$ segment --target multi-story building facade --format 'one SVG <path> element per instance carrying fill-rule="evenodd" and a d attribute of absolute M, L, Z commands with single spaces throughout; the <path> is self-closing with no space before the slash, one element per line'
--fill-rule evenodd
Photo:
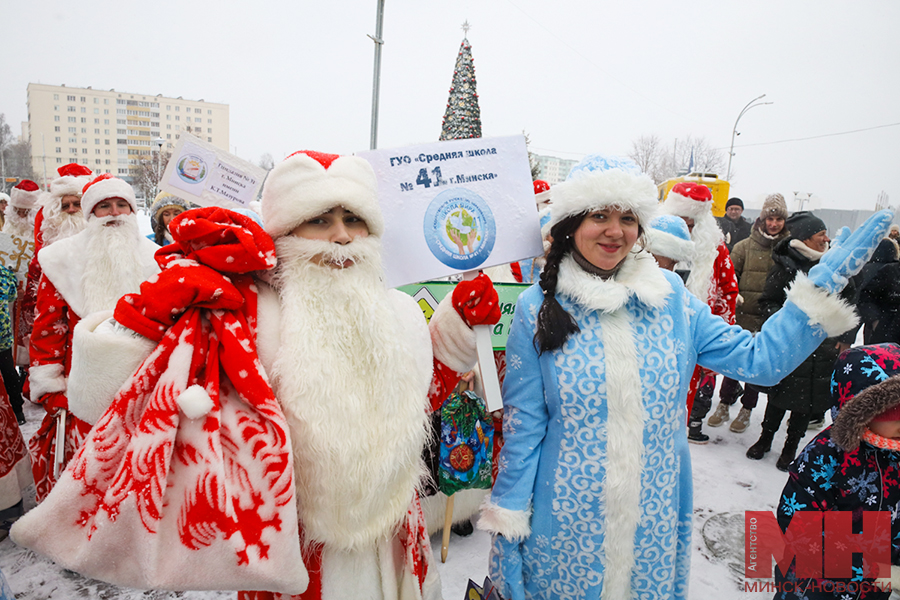
<path fill-rule="evenodd" d="M 229 147 L 229 108 L 226 104 L 133 93 L 30 83 L 27 88 L 28 121 L 24 124 L 23 133 L 31 144 L 34 172 L 44 183 L 54 180 L 58 166 L 72 162 L 86 165 L 96 173 L 108 173 L 130 180 L 131 169 L 142 161 L 156 158 L 159 151 L 170 152 L 184 131 L 227 151 Z"/>
<path fill-rule="evenodd" d="M 570 171 L 578 162 L 577 160 L 572 160 L 555 157 L 533 154 L 540 168 L 540 174 L 539 178 L 553 185 L 564 181 Z"/>

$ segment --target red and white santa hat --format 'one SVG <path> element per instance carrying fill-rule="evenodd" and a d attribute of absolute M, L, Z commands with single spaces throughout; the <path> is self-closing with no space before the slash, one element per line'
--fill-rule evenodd
<path fill-rule="evenodd" d="M 50 185 L 50 198 L 57 201 L 64 196 L 71 195 L 81 197 L 83 192 L 83 188 L 89 183 L 93 174 L 91 170 L 87 167 L 76 163 L 71 163 L 58 168 L 58 173 L 60 177 L 52 181 Z"/>
<path fill-rule="evenodd" d="M 25 179 L 15 186 L 10 192 L 9 207 L 26 209 L 30 210 L 33 209 L 40 198 L 42 193 L 38 185 L 33 181 Z"/>
<path fill-rule="evenodd" d="M 539 179 L 533 181 L 533 186 L 535 197 L 535 201 L 538 206 L 542 208 L 550 203 L 551 199 L 551 188 L 548 182 Z"/>
<path fill-rule="evenodd" d="M 713 199 L 710 189 L 704 185 L 692 182 L 680 182 L 671 188 L 665 200 L 664 205 L 665 213 L 691 218 L 695 220 L 707 214 L 711 214 Z"/>
<path fill-rule="evenodd" d="M 370 235 L 380 237 L 384 231 L 384 221 L 378 201 L 377 182 L 372 166 L 363 158 L 352 156 L 342 156 L 305 150 L 293 153 L 271 171 L 266 180 L 261 199 L 262 215 L 266 232 L 274 238 L 284 236 L 300 224 L 337 206 L 354 213 L 366 222 Z"/>
<path fill-rule="evenodd" d="M 95 178 L 84 186 L 81 204 L 85 219 L 91 219 L 93 208 L 101 201 L 112 198 L 121 198 L 127 201 L 135 213 L 137 209 L 137 203 L 133 188 L 127 182 L 106 173 Z"/>

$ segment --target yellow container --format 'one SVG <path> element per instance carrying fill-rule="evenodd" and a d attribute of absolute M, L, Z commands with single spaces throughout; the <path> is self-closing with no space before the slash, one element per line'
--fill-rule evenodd
<path fill-rule="evenodd" d="M 659 202 L 663 201 L 673 186 L 681 182 L 689 182 L 698 183 L 704 185 L 710 189 L 713 197 L 712 215 L 719 218 L 725 214 L 725 206 L 729 197 L 730 186 L 729 182 L 723 179 L 719 179 L 716 174 L 704 173 L 691 173 L 684 176 L 669 179 L 658 185 L 659 195 Z"/>

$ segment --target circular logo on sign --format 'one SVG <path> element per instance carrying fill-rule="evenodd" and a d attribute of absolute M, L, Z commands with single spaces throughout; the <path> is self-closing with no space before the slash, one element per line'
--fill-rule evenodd
<path fill-rule="evenodd" d="M 176 172 L 181 179 L 189 183 L 199 183 L 203 181 L 207 175 L 208 171 L 206 163 L 199 157 L 192 155 L 186 155 L 177 162 L 176 167 Z"/>
<path fill-rule="evenodd" d="M 480 196 L 464 188 L 452 188 L 439 193 L 432 201 L 426 210 L 423 227 L 427 244 L 433 255 L 445 265 L 461 270 L 473 270 L 486 261 L 493 248 L 496 238 L 496 227 L 494 218 L 488 206 Z"/>

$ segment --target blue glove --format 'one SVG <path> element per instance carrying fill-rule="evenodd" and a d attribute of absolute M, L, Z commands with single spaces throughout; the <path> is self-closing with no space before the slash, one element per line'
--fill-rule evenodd
<path fill-rule="evenodd" d="M 839 232 L 831 249 L 824 254 L 817 265 L 811 268 L 807 276 L 815 285 L 831 293 L 838 293 L 847 285 L 849 278 L 858 273 L 872 255 L 875 249 L 887 231 L 893 217 L 892 211 L 883 210 L 874 214 L 851 235 L 847 235 L 849 230 Z"/>
<path fill-rule="evenodd" d="M 492 543 L 489 558 L 489 574 L 494 584 L 498 589 L 504 600 L 525 600 L 522 564 L 521 546 L 519 542 L 510 541 L 502 535 L 494 534 L 492 538 Z"/>

